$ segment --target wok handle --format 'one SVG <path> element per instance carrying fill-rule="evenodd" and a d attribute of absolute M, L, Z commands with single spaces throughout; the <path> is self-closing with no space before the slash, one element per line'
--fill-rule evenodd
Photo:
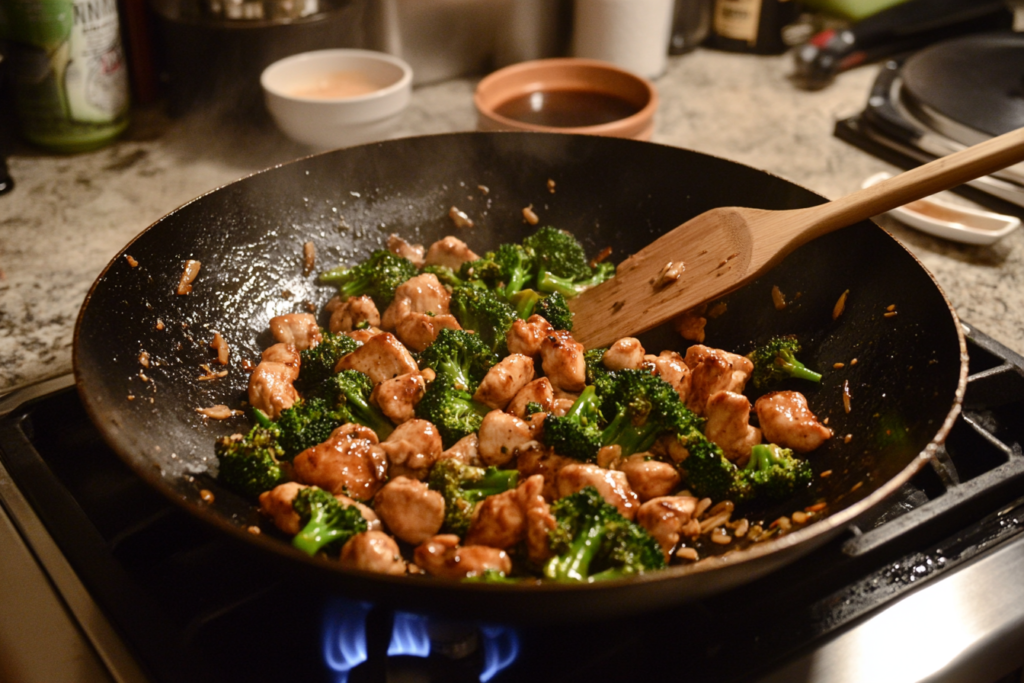
<path fill-rule="evenodd" d="M 894 176 L 878 183 L 822 205 L 803 210 L 815 215 L 815 228 L 811 237 L 816 237 L 886 212 L 911 202 L 958 186 L 964 183 L 1024 161 L 1024 128 L 1020 128 Z"/>

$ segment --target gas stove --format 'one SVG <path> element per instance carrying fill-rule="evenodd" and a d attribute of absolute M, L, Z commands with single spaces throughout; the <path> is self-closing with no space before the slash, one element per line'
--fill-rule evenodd
<path fill-rule="evenodd" d="M 87 417 L 67 377 L 34 391 L 0 399 L 0 587 L 0 680 L 16 683 L 40 681 L 115 681 L 122 683 L 309 681 L 330 683 L 396 681 L 615 681 L 664 679 L 666 675 L 713 683 L 797 681 L 862 682 L 960 681 L 1018 683 L 1024 660 L 1024 436 L 1024 358 L 968 326 L 970 375 L 962 414 L 936 458 L 890 499 L 833 541 L 778 572 L 714 598 L 632 618 L 572 625 L 546 624 L 541 613 L 533 626 L 463 622 L 385 610 L 297 580 L 194 518 L 149 488 L 108 449 Z"/>
<path fill-rule="evenodd" d="M 900 167 L 908 168 L 927 162 L 1024 126 L 1024 33 L 998 32 L 973 35 L 948 40 L 883 64 L 870 92 L 866 106 L 858 115 L 838 121 L 834 131 L 836 136 Z M 966 197 L 1003 213 L 1018 213 L 1024 205 L 1024 165 L 1018 165 L 968 183 L 957 191 Z"/>

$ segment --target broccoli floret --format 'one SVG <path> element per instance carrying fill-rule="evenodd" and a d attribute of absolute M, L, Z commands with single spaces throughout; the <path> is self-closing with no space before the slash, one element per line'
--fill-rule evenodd
<path fill-rule="evenodd" d="M 337 286 L 340 297 L 343 301 L 352 296 L 368 295 L 372 298 L 379 309 L 383 310 L 392 302 L 396 288 L 404 282 L 417 275 L 419 271 L 411 261 L 386 250 L 376 250 L 368 258 L 352 268 L 340 267 L 320 274 L 319 279 L 320 284 Z"/>
<path fill-rule="evenodd" d="M 683 464 L 688 488 L 697 496 L 701 498 L 707 497 L 713 500 L 730 500 L 736 504 L 752 498 L 753 492 L 747 476 L 725 457 L 720 447 L 707 439 L 701 433 L 691 433 L 682 440 L 689 454 Z"/>
<path fill-rule="evenodd" d="M 665 567 L 664 556 L 659 545 L 642 527 L 625 519 L 616 508 L 605 501 L 594 487 L 587 487 L 576 493 L 559 499 L 552 506 L 551 510 L 556 520 L 556 526 L 549 534 L 549 542 L 556 555 L 545 564 L 543 572 L 547 579 L 590 582 L 621 577 Z"/>
<path fill-rule="evenodd" d="M 754 365 L 752 376 L 753 385 L 757 388 L 763 388 L 789 377 L 794 377 L 820 383 L 822 375 L 807 368 L 795 358 L 795 354 L 799 352 L 801 348 L 795 336 L 777 336 L 747 355 Z"/>
<path fill-rule="evenodd" d="M 774 501 L 784 500 L 794 495 L 798 490 L 806 488 L 813 479 L 813 470 L 807 461 L 795 457 L 791 449 L 786 449 L 774 444 L 760 444 L 753 447 L 749 461 L 743 472 L 756 497 Z"/>
<path fill-rule="evenodd" d="M 507 298 L 522 290 L 535 272 L 536 260 L 532 249 L 523 245 L 511 243 L 500 244 L 492 257 L 499 270 L 499 284 L 500 292 Z"/>
<path fill-rule="evenodd" d="M 546 415 L 544 426 L 544 443 L 555 450 L 557 454 L 585 462 L 590 462 L 594 460 L 602 444 L 600 402 L 593 386 L 587 386 L 567 413 L 561 417 L 551 414 Z"/>
<path fill-rule="evenodd" d="M 276 422 L 269 422 L 259 410 L 254 411 L 258 421 L 276 432 L 278 441 L 284 452 L 284 457 L 289 460 L 308 448 L 324 442 L 328 439 L 332 431 L 346 422 L 345 418 L 335 411 L 330 402 L 320 397 L 312 396 L 295 401 L 289 408 L 282 411 Z"/>
<path fill-rule="evenodd" d="M 518 317 L 524 320 L 530 317 L 533 313 L 535 308 L 542 298 L 540 294 L 532 289 L 523 289 L 518 292 L 509 298 L 509 301 L 515 309 Z"/>
<path fill-rule="evenodd" d="M 294 547 L 312 556 L 323 550 L 330 554 L 336 554 L 350 537 L 367 530 L 368 524 L 356 506 L 342 506 L 333 495 L 317 487 L 309 487 L 300 490 L 292 503 L 293 510 L 297 513 L 303 527 L 293 539 L 292 543 Z"/>
<path fill-rule="evenodd" d="M 560 330 L 572 331 L 573 325 L 573 315 L 563 295 L 557 292 L 555 292 L 545 297 L 540 299 L 534 308 L 533 313 L 540 315 L 548 321 L 555 329 Z"/>
<path fill-rule="evenodd" d="M 588 277 L 578 279 L 561 277 L 549 271 L 544 271 L 538 276 L 537 287 L 540 291 L 560 294 L 566 298 L 573 298 L 581 292 L 604 282 L 615 275 L 615 265 L 608 263 L 600 263 Z"/>
<path fill-rule="evenodd" d="M 584 248 L 573 235 L 550 226 L 541 228 L 523 241 L 523 245 L 533 251 L 536 261 L 536 271 L 540 273 L 549 272 L 555 276 L 572 280 L 581 280 L 592 277 L 593 273 L 588 263 Z"/>
<path fill-rule="evenodd" d="M 279 462 L 284 456 L 284 452 L 277 440 L 277 434 L 272 430 L 257 424 L 247 435 L 236 434 L 219 439 L 214 447 L 219 463 L 217 479 L 227 487 L 242 495 L 252 498 L 288 480 Z"/>
<path fill-rule="evenodd" d="M 372 429 L 382 442 L 393 432 L 394 426 L 380 410 L 369 401 L 373 388 L 373 382 L 367 375 L 355 370 L 346 370 L 331 376 L 317 387 L 316 395 L 324 399 L 338 419 L 336 426 L 346 423 L 357 423 Z"/>
<path fill-rule="evenodd" d="M 608 424 L 602 431 L 601 445 L 620 445 L 623 457 L 648 450 L 660 434 L 668 431 L 679 435 L 699 431 L 702 421 L 682 404 L 678 394 L 672 386 L 659 377 L 646 370 L 625 369 L 611 374 L 595 386 L 602 401 L 602 413 Z"/>
<path fill-rule="evenodd" d="M 478 287 L 491 289 L 496 288 L 501 279 L 501 267 L 494 261 L 494 252 L 488 252 L 481 258 L 463 263 L 459 270 L 459 275 L 466 283 L 475 283 Z"/>
<path fill-rule="evenodd" d="M 448 375 L 454 381 L 454 385 L 472 393 L 488 371 L 499 359 L 478 335 L 459 330 L 445 329 L 440 331 L 434 342 L 420 354 L 418 361 L 420 368 L 432 368 L 436 373 Z"/>
<path fill-rule="evenodd" d="M 450 310 L 464 329 L 474 331 L 492 351 L 504 357 L 507 353 L 506 333 L 517 318 L 515 310 L 501 296 L 490 290 L 467 287 L 456 287 L 453 291 L 450 302 Z"/>
<path fill-rule="evenodd" d="M 335 334 L 322 329 L 322 340 L 317 346 L 300 351 L 300 369 L 298 379 L 296 383 L 299 388 L 309 388 L 314 386 L 334 374 L 334 368 L 340 358 L 354 351 L 359 347 L 359 343 L 345 334 Z"/>
<path fill-rule="evenodd" d="M 474 400 L 471 393 L 462 388 L 448 374 L 440 373 L 428 386 L 425 394 L 416 406 L 415 410 L 416 416 L 432 423 L 439 431 L 445 448 L 450 448 L 460 439 L 478 430 L 484 417 L 491 409 L 487 406 Z"/>
<path fill-rule="evenodd" d="M 536 402 L 528 402 L 525 407 L 524 412 L 527 419 L 534 414 L 544 412 L 546 412 L 544 408 L 540 403 Z"/>
<path fill-rule="evenodd" d="M 515 488 L 518 482 L 518 472 L 514 470 L 500 470 L 494 467 L 483 468 L 467 465 L 450 457 L 438 461 L 432 468 L 428 480 L 428 487 L 441 493 L 445 501 L 445 530 L 463 537 L 469 527 L 476 505 L 488 497 Z"/>
<path fill-rule="evenodd" d="M 614 372 L 605 367 L 603 363 L 603 357 L 608 349 L 607 347 L 588 349 L 584 354 L 586 370 L 586 384 L 594 384 L 601 378 L 614 376 Z"/>
<path fill-rule="evenodd" d="M 467 281 L 448 266 L 436 265 L 430 265 L 423 268 L 420 273 L 428 274 L 426 273 L 434 274 L 442 284 L 452 288 L 466 284 Z"/>

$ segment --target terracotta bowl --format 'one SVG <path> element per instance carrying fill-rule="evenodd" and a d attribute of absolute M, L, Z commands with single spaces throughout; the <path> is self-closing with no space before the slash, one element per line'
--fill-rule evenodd
<path fill-rule="evenodd" d="M 658 105 L 657 91 L 650 81 L 603 61 L 574 58 L 556 58 L 519 63 L 496 71 L 481 80 L 476 89 L 474 101 L 478 114 L 478 129 L 486 131 L 501 130 L 576 133 L 649 140 L 654 130 L 654 115 Z"/>

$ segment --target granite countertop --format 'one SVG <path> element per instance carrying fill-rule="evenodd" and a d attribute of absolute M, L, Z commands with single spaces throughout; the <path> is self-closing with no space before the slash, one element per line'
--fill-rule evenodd
<path fill-rule="evenodd" d="M 216 128 L 199 118 L 169 119 L 157 106 L 135 110 L 133 123 L 124 138 L 98 151 L 70 156 L 50 155 L 19 146 L 8 162 L 17 187 L 0 201 L 0 393 L 71 371 L 72 336 L 77 313 L 93 280 L 125 244 L 157 219 L 193 198 L 246 175 L 310 153 L 269 128 Z M 897 169 L 832 136 L 835 121 L 862 109 L 878 66 L 866 66 L 841 75 L 832 86 L 814 93 L 797 90 L 787 79 L 790 63 L 786 57 L 760 57 L 700 50 L 671 59 L 666 73 L 655 82 L 661 97 L 654 142 L 698 150 L 764 169 L 833 199 L 853 191 L 872 173 Z M 930 269 L 962 318 L 1016 351 L 1024 354 L 1024 311 L 1010 302 L 1024 300 L 1024 232 L 1017 231 L 991 247 L 969 246 L 937 239 L 888 220 L 883 224 Z M 417 88 L 396 132 L 398 136 L 472 130 L 476 122 L 471 96 L 477 79 L 460 79 Z"/>

